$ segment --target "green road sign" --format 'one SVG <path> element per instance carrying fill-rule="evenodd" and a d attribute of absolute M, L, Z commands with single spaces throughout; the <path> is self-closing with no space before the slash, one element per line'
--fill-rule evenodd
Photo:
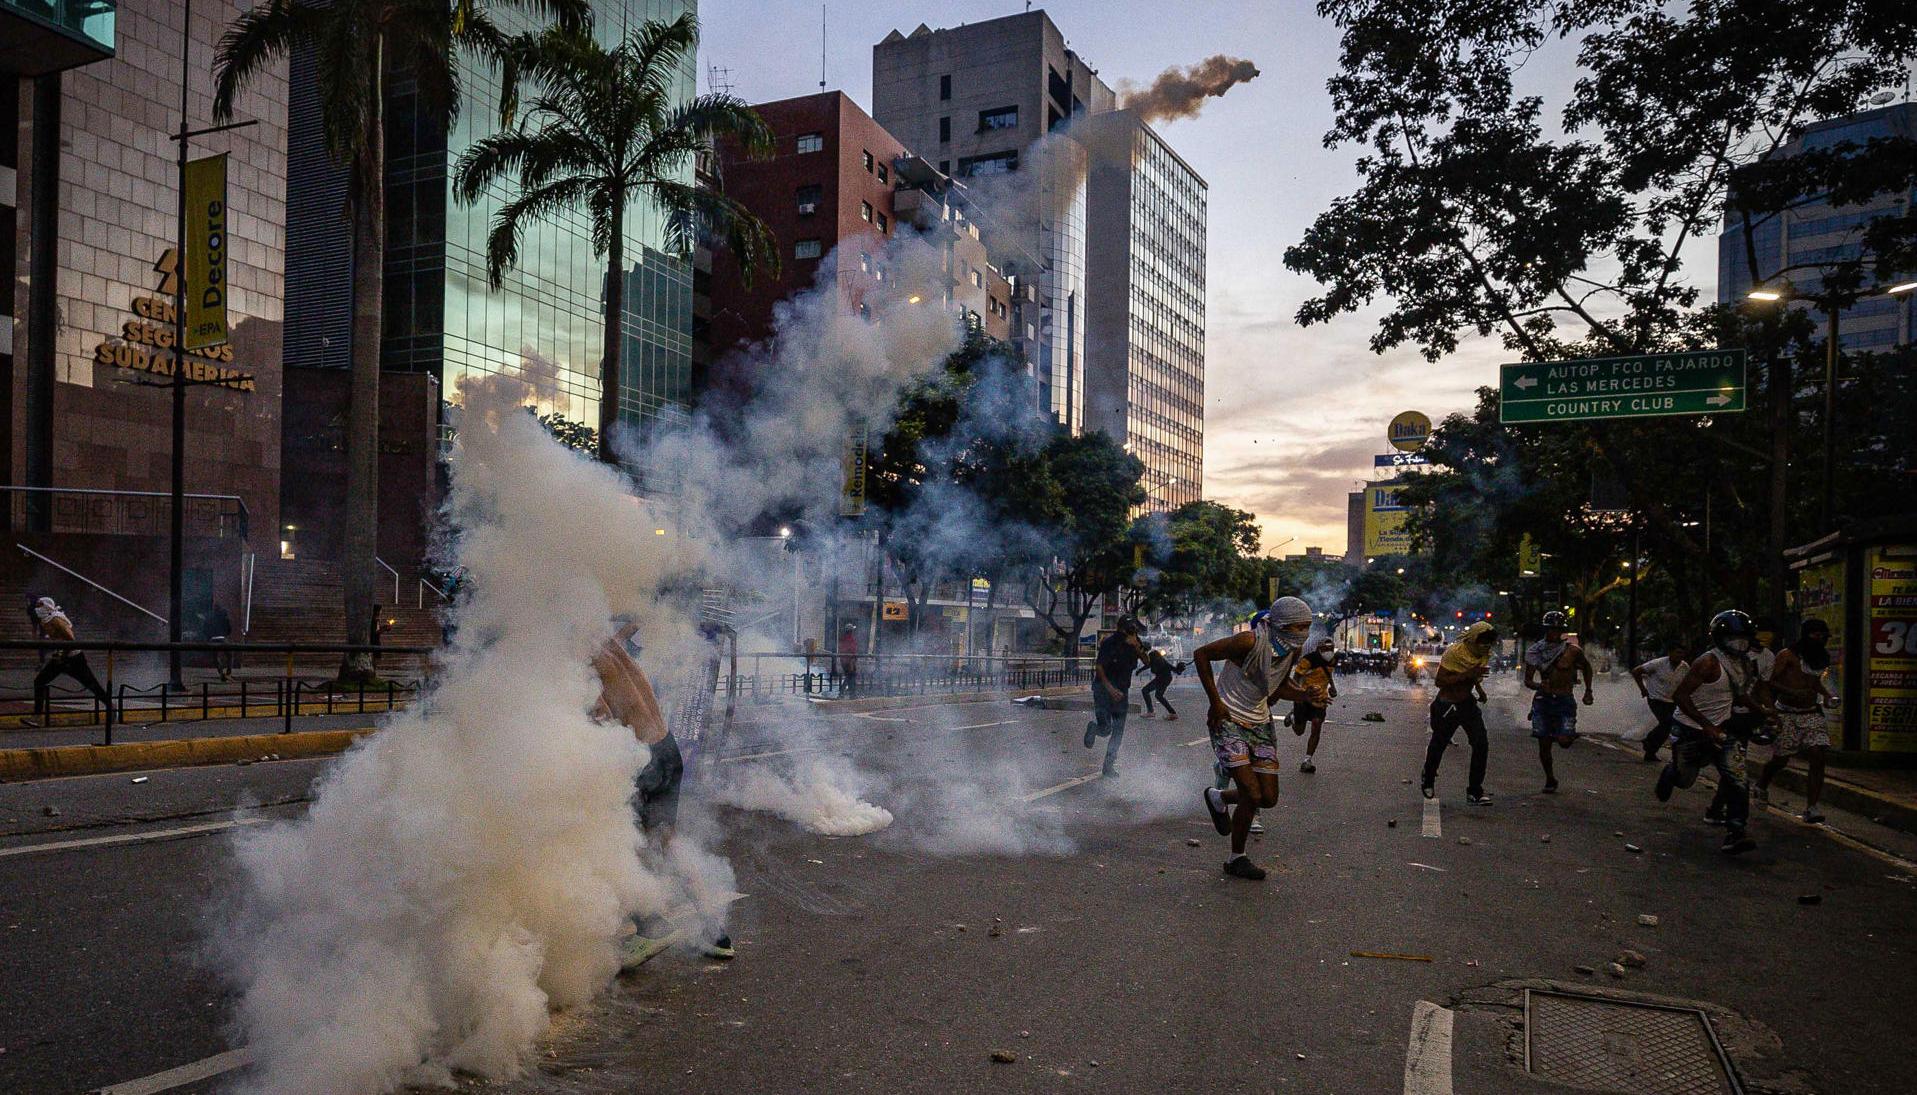
<path fill-rule="evenodd" d="M 1501 365 L 1501 423 L 1522 423 L 1740 412 L 1746 409 L 1746 351 L 1732 349 Z"/>

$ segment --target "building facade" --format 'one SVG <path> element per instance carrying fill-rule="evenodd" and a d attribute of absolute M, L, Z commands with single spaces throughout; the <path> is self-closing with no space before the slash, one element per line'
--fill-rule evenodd
<path fill-rule="evenodd" d="M 878 123 L 967 190 L 988 251 L 1003 273 L 1035 291 L 1035 313 L 1014 328 L 1023 357 L 1034 364 L 1040 409 L 1073 434 L 1085 429 L 1087 290 L 1087 152 L 1064 133 L 1073 119 L 1114 109 L 1115 93 L 1065 42 L 1064 35 L 1042 10 L 947 29 L 933 30 L 922 24 L 908 35 L 895 30 L 873 48 L 873 114 Z"/>
<path fill-rule="evenodd" d="M 7 467 L 7 534 L 36 557 L 7 548 L 0 569 L 9 582 L 77 601 L 95 635 L 163 636 L 173 450 L 170 424 L 178 167 L 175 141 L 184 78 L 189 125 L 210 125 L 213 52 L 228 23 L 250 4 L 243 0 L 199 3 L 186 28 L 181 4 L 144 0 L 132 4 L 0 2 L 0 115 L 15 121 L 0 145 L 0 206 L 9 276 L 0 296 L 0 424 Z M 188 354 L 184 455 L 187 623 L 216 598 L 234 604 L 241 555 L 272 538 L 279 506 L 287 97 L 286 68 L 263 70 L 236 103 L 236 117 L 253 125 L 195 139 L 192 156 L 227 155 L 228 343 Z M 51 564 L 69 568 L 137 606 L 106 598 Z"/>
<path fill-rule="evenodd" d="M 1775 279 L 1780 270 L 1798 295 L 1814 295 L 1821 291 L 1823 279 L 1817 263 L 1846 263 L 1859 257 L 1864 226 L 1875 217 L 1909 215 L 1917 205 L 1917 189 L 1880 192 L 1865 204 L 1836 207 L 1820 197 L 1810 197 L 1754 228 L 1752 241 L 1756 255 L 1758 280 Z M 1917 292 L 1894 295 L 1870 294 L 1838 314 L 1840 348 L 1850 352 L 1879 352 L 1911 343 L 1913 332 L 1913 305 Z M 1917 104 L 1901 103 L 1811 125 L 1802 136 L 1780 149 L 1782 156 L 1848 142 L 1861 146 L 1874 138 L 1917 139 Z M 1754 287 L 1742 224 L 1728 219 L 1719 238 L 1718 302 L 1740 303 Z"/>
<path fill-rule="evenodd" d="M 1087 315 L 1085 420 L 1088 429 L 1101 430 L 1118 440 L 1145 464 L 1146 511 L 1169 512 L 1202 497 L 1207 194 L 1205 181 L 1132 111 L 1119 110 L 1084 118 L 1073 130 L 1089 154 Z"/>

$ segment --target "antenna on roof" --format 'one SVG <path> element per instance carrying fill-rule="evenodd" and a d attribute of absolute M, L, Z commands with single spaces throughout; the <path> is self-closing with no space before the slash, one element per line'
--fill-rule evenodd
<path fill-rule="evenodd" d="M 821 91 L 825 90 L 827 86 L 827 31 L 826 27 L 827 5 L 822 2 L 821 7 L 821 78 L 819 84 Z"/>

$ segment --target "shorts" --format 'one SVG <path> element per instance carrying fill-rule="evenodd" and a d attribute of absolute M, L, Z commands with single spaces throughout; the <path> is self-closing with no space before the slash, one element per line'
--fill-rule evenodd
<path fill-rule="evenodd" d="M 1294 726 L 1300 726 L 1326 718 L 1328 708 L 1305 701 L 1296 701 L 1293 707 L 1292 717 Z"/>
<path fill-rule="evenodd" d="M 1540 739 L 1555 740 L 1562 744 L 1567 744 L 1576 739 L 1577 703 L 1574 696 L 1540 693 L 1534 697 L 1530 713 L 1532 736 Z"/>
<path fill-rule="evenodd" d="M 1780 723 L 1773 747 L 1773 757 L 1788 757 L 1813 748 L 1828 748 L 1831 744 L 1826 713 L 1819 711 L 1795 711 L 1779 708 Z"/>
<path fill-rule="evenodd" d="M 680 788 L 684 773 L 683 755 L 674 737 L 670 733 L 650 747 L 651 757 L 636 779 L 639 819 L 642 829 L 673 825 L 676 819 Z"/>
<path fill-rule="evenodd" d="M 1227 771 L 1249 765 L 1254 772 L 1276 775 L 1279 771 L 1276 742 L 1269 721 L 1258 727 L 1248 727 L 1228 719 L 1208 731 L 1218 764 Z"/>

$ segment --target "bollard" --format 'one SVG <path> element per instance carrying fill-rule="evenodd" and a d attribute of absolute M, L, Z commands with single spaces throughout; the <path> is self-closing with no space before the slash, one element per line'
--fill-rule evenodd
<path fill-rule="evenodd" d="M 240 681 L 240 695 L 241 717 L 243 720 L 247 715 L 247 682 L 243 677 Z"/>
<path fill-rule="evenodd" d="M 293 677 L 293 652 L 289 649 L 286 654 L 285 665 L 285 679 L 281 690 L 283 718 L 283 733 L 290 733 L 292 729 L 293 708 L 297 703 L 297 690 Z"/>
<path fill-rule="evenodd" d="M 115 652 L 110 648 L 107 652 L 107 678 L 105 684 L 107 695 L 103 741 L 104 745 L 113 745 L 114 706 L 113 702 L 115 669 Z M 51 717 L 47 720 L 51 725 Z"/>
<path fill-rule="evenodd" d="M 209 682 L 202 681 L 201 692 L 202 690 L 202 721 L 208 720 L 210 714 L 210 707 Z"/>

